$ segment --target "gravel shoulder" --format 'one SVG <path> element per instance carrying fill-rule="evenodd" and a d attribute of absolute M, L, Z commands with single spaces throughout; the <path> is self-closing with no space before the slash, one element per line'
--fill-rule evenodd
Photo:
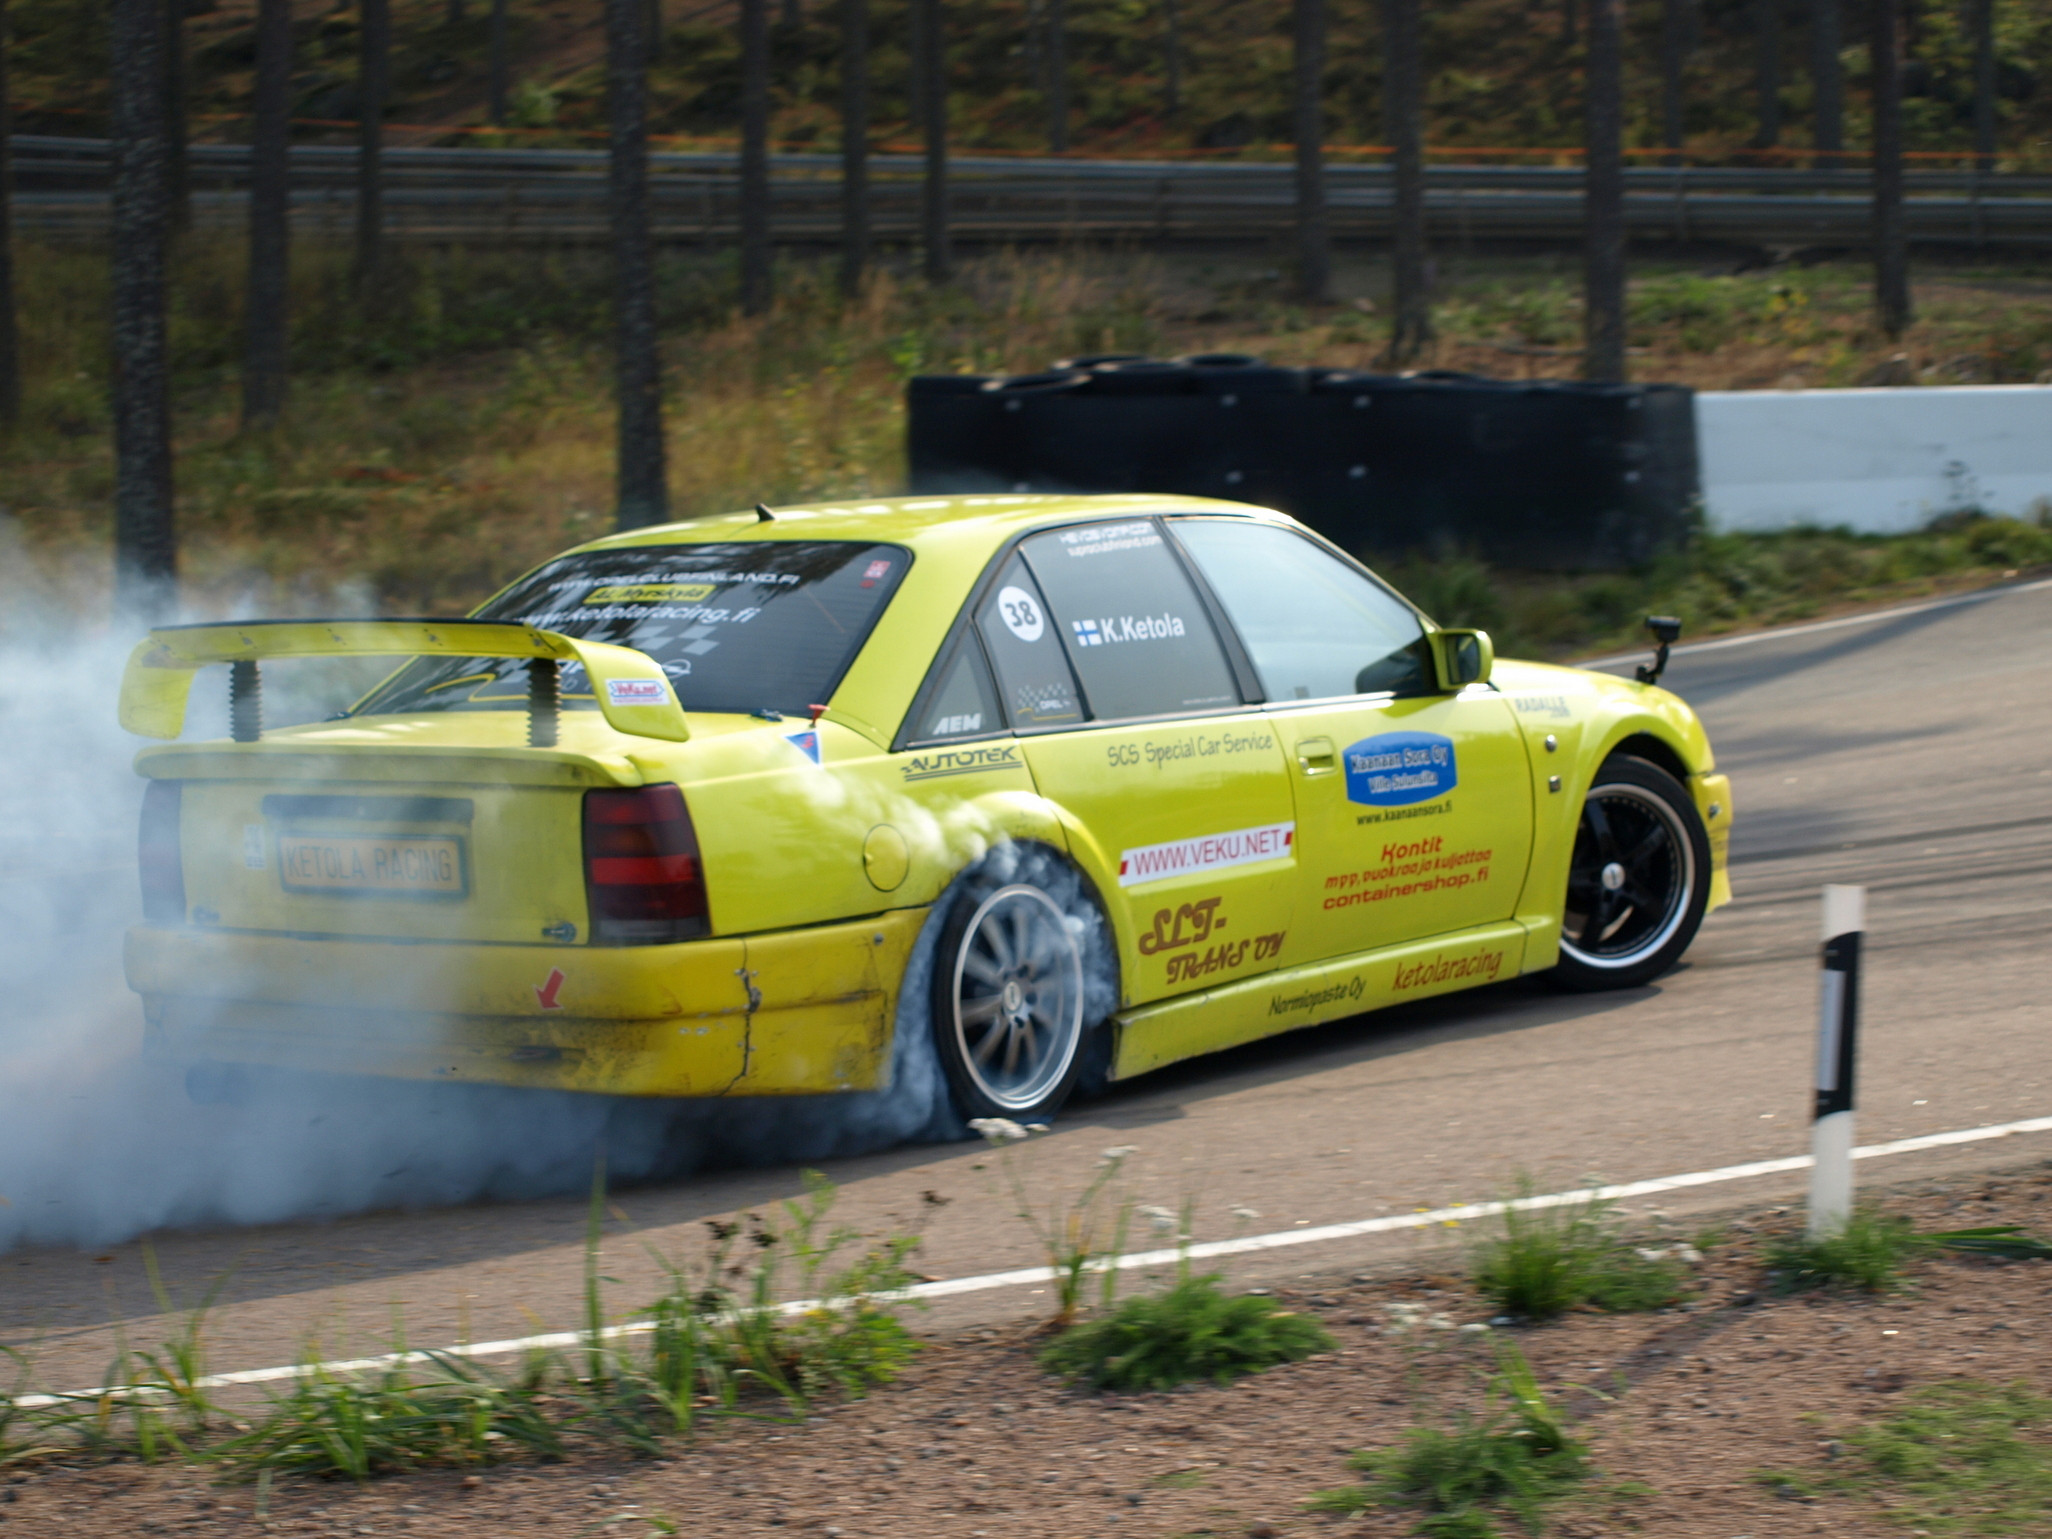
<path fill-rule="evenodd" d="M 933 1338 L 899 1382 L 796 1424 L 733 1420 L 651 1462 L 592 1450 L 558 1464 L 425 1472 L 370 1484 L 281 1479 L 260 1519 L 251 1488 L 214 1486 L 202 1467 L 51 1462 L 0 1476 L 0 1534 L 77 1539 L 164 1533 L 461 1536 L 821 1535 L 821 1539 L 1249 1535 L 1283 1533 L 1408 1534 L 1417 1515 L 1386 1511 L 1343 1520 L 1307 1514 L 1303 1498 L 1349 1480 L 1348 1453 L 1391 1443 L 1408 1427 L 1479 1407 L 1494 1332 L 1392 1328 L 1392 1304 L 1421 1304 L 1457 1324 L 1485 1322 L 1489 1310 L 1459 1279 L 1411 1267 L 1397 1273 L 1314 1278 L 1277 1294 L 1325 1321 L 1340 1343 L 1334 1352 L 1230 1385 L 1147 1396 L 1094 1395 L 1063 1388 L 1033 1367 L 1038 1337 L 1030 1320 Z M 1941 1256 L 1915 1263 L 1910 1286 L 1897 1294 L 1774 1296 L 1762 1290 L 1761 1239 L 1800 1223 L 1800 1210 L 1776 1207 L 1730 1214 L 1689 1306 L 1648 1315 L 1574 1314 L 1555 1324 L 1506 1328 L 1588 1439 L 1600 1474 L 1553 1514 L 1550 1531 L 1575 1537 L 1647 1531 L 1676 1539 L 1904 1533 L 1877 1493 L 1801 1497 L 1755 1479 L 1761 1469 L 1832 1472 L 1846 1434 L 1890 1415 L 1918 1388 L 1952 1379 L 2052 1384 L 2052 1264 Z M 1890 1192 L 1886 1204 L 1928 1231 L 2007 1222 L 2052 1231 L 2052 1161 L 2001 1174 L 1928 1179 Z M 1673 1223 L 1672 1238 L 1693 1233 L 1694 1217 Z"/>

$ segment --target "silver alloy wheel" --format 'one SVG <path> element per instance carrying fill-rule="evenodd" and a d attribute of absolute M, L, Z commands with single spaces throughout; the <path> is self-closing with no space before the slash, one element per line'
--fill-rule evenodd
<path fill-rule="evenodd" d="M 1621 781 L 1593 786 L 1587 796 L 1572 852 L 1561 942 L 1562 951 L 1587 968 L 1618 972 L 1636 966 L 1665 946 L 1687 919 L 1696 882 L 1695 845 L 1672 805 L 1645 787 Z"/>
<path fill-rule="evenodd" d="M 1081 950 L 1060 907 L 1036 886 L 1014 884 L 1001 887 L 984 897 L 970 916 L 956 951 L 952 976 L 953 1027 L 960 1062 L 978 1090 L 1005 1111 L 1020 1111 L 1039 1105 L 1067 1076 L 1083 1035 L 1084 985 Z"/>

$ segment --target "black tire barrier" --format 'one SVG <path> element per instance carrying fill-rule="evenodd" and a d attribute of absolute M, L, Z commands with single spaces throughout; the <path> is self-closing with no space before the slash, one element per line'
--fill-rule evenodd
<path fill-rule="evenodd" d="M 1156 492 L 1211 496 L 1282 508 L 1350 551 L 1378 556 L 1474 554 L 1496 564 L 1541 571 L 1633 568 L 1687 542 L 1700 496 L 1692 392 L 1680 386 L 1501 381 L 1442 370 L 1406 375 L 1276 367 L 1243 355 L 1198 355 L 1170 361 L 1118 357 L 1064 360 L 1092 367 L 950 385 L 928 376 L 908 386 L 911 483 L 913 491 Z"/>

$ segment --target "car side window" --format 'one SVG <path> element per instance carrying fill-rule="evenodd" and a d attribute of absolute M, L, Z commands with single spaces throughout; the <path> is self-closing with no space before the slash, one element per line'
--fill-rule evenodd
<path fill-rule="evenodd" d="M 1054 530 L 1025 540 L 1022 549 L 1047 598 L 1055 624 L 1094 718 L 1104 721 L 1237 706 L 1242 699 L 1223 648 L 1193 583 L 1154 521 L 1145 519 Z"/>
<path fill-rule="evenodd" d="M 915 740 L 926 741 L 975 736 L 1002 730 L 1008 725 L 1001 713 L 984 655 L 973 636 L 963 635 L 934 687 L 921 705 L 919 716 L 909 735 Z"/>
<path fill-rule="evenodd" d="M 1070 724 L 1083 720 L 1083 710 L 1076 683 L 1037 583 L 1016 553 L 1006 563 L 995 586 L 978 610 L 976 624 L 997 675 L 1004 727 L 1022 729 Z"/>
<path fill-rule="evenodd" d="M 1173 520 L 1174 534 L 1209 582 L 1244 644 L 1270 701 L 1325 698 L 1378 692 L 1421 693 L 1429 686 L 1424 628 L 1413 611 L 1379 584 L 1289 529 L 1250 521 L 1192 518 Z"/>

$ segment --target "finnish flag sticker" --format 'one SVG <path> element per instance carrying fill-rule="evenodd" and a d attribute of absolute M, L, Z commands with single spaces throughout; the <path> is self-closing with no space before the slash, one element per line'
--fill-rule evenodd
<path fill-rule="evenodd" d="M 1071 622 L 1079 646 L 1094 646 L 1102 644 L 1103 639 L 1097 622 L 1085 619 Z"/>

